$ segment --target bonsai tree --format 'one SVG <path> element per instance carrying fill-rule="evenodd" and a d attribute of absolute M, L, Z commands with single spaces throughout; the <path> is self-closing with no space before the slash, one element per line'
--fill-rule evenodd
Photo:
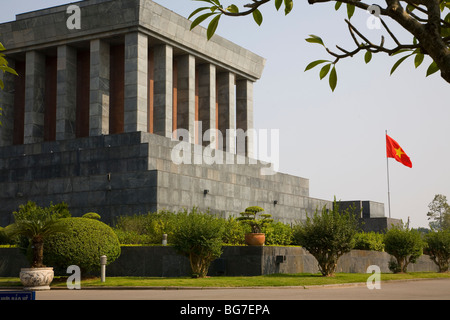
<path fill-rule="evenodd" d="M 264 211 L 264 209 L 260 207 L 256 206 L 246 207 L 245 211 L 240 213 L 241 217 L 236 219 L 250 226 L 251 228 L 251 233 L 261 233 L 264 227 L 273 221 L 271 214 L 261 214 L 257 217 L 258 213 Z"/>
<path fill-rule="evenodd" d="M 419 231 L 415 230 L 411 230 L 401 225 L 402 226 L 394 226 L 386 232 L 384 239 L 385 247 L 385 251 L 393 256 L 396 259 L 389 262 L 389 269 L 395 273 L 406 273 L 408 264 L 411 263 L 415 263 L 417 259 L 422 255 L 424 244 L 422 237 Z"/>
<path fill-rule="evenodd" d="M 450 231 L 449 229 L 443 230 L 431 232 L 425 235 L 425 240 L 427 244 L 426 248 L 431 260 L 439 267 L 439 272 L 446 272 L 449 270 L 450 258 Z"/>
<path fill-rule="evenodd" d="M 320 212 L 317 208 L 312 217 L 307 217 L 306 221 L 296 226 L 294 234 L 295 242 L 303 247 L 315 257 L 318 263 L 319 270 L 323 276 L 333 276 L 336 270 L 338 259 L 344 254 L 351 251 L 355 244 L 355 239 L 358 229 L 358 221 L 352 212 L 351 208 L 341 211 L 338 204 L 335 199 L 332 209 L 328 209 L 324 206 Z"/>
<path fill-rule="evenodd" d="M 29 202 L 25 205 L 21 205 L 18 212 L 13 213 L 15 221 L 7 230 L 9 237 L 19 236 L 23 236 L 27 238 L 32 249 L 31 268 L 40 268 L 45 267 L 43 262 L 44 254 L 44 242 L 51 236 L 58 233 L 64 233 L 66 230 L 65 226 L 60 223 L 61 219 L 66 213 L 67 208 L 65 204 L 54 205 L 44 208 L 38 206 L 33 202 Z"/>

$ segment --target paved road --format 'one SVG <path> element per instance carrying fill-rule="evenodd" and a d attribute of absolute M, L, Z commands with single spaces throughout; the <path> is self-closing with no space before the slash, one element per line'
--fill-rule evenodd
<path fill-rule="evenodd" d="M 143 289 L 97 290 L 92 289 L 70 290 L 53 290 L 36 293 L 36 300 L 356 300 L 450 300 L 450 279 L 435 279 L 431 280 L 401 281 L 381 283 L 381 288 L 370 290 L 364 285 L 353 285 L 306 288 L 256 288 L 212 289 L 183 289 L 173 290 Z"/>

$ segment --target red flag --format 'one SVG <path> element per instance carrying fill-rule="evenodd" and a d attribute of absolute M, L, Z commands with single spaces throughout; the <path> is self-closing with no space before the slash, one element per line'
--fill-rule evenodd
<path fill-rule="evenodd" d="M 396 141 L 390 137 L 386 134 L 386 145 L 387 157 L 389 158 L 393 158 L 404 165 L 408 167 L 412 168 L 412 163 L 409 157 L 408 156 Z"/>

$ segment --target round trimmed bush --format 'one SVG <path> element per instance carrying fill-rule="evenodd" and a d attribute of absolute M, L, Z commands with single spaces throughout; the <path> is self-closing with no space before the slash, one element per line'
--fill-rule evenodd
<path fill-rule="evenodd" d="M 57 268 L 65 269 L 71 265 L 76 265 L 80 268 L 82 272 L 100 270 L 100 256 L 106 255 L 108 264 L 112 262 L 118 258 L 121 251 L 119 241 L 117 236 L 111 227 L 100 221 L 93 219 L 73 217 L 61 219 L 61 223 L 67 226 L 69 232 L 54 235 L 48 238 L 44 247 L 44 254 L 45 264 Z"/>

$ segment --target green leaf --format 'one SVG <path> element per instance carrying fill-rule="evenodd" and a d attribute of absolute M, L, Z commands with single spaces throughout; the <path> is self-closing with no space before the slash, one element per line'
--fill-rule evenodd
<path fill-rule="evenodd" d="M 252 14 L 255 21 L 259 26 L 261 25 L 263 21 L 263 17 L 261 13 L 257 8 L 256 10 L 254 10 Z"/>
<path fill-rule="evenodd" d="M 410 12 L 411 12 L 416 8 L 412 5 L 409 4 L 406 6 L 406 10 Z"/>
<path fill-rule="evenodd" d="M 342 2 L 338 1 L 337 1 L 336 0 L 335 9 L 336 11 L 339 10 L 340 6 L 341 8 Z"/>
<path fill-rule="evenodd" d="M 285 15 L 288 15 L 291 11 L 293 8 L 293 0 L 284 0 L 285 6 Z"/>
<path fill-rule="evenodd" d="M 0 51 L 2 51 L 6 50 L 6 49 L 0 41 Z"/>
<path fill-rule="evenodd" d="M 191 30 L 194 28 L 209 17 L 217 13 L 210 12 L 202 15 L 196 18 L 192 23 L 190 27 L 190 31 Z"/>
<path fill-rule="evenodd" d="M 189 20 L 195 15 L 199 12 L 201 11 L 210 9 L 210 7 L 202 7 L 200 8 L 199 8 L 194 11 L 190 14 L 188 18 Z"/>
<path fill-rule="evenodd" d="M 283 0 L 275 0 L 275 5 L 277 12 L 281 6 L 283 2 Z"/>
<path fill-rule="evenodd" d="M 391 56 L 397 55 L 397 54 L 405 52 L 411 51 L 411 49 L 399 49 L 399 50 L 391 54 Z"/>
<path fill-rule="evenodd" d="M 239 13 L 239 8 L 235 5 L 233 4 L 229 6 L 226 10 L 232 13 Z"/>
<path fill-rule="evenodd" d="M 328 73 L 330 69 L 331 65 L 331 63 L 329 64 L 327 64 L 324 66 L 322 68 L 319 75 L 320 76 L 320 80 L 322 80 Z"/>
<path fill-rule="evenodd" d="M 370 62 L 372 58 L 372 53 L 371 51 L 367 51 L 365 54 L 364 59 L 366 64 Z"/>
<path fill-rule="evenodd" d="M 398 60 L 393 66 L 390 72 L 390 75 L 394 74 L 393 73 L 403 61 L 407 58 L 413 54 L 409 54 L 409 55 L 403 57 Z"/>
<path fill-rule="evenodd" d="M 310 70 L 311 69 L 320 64 L 327 62 L 330 62 L 327 60 L 318 60 L 314 61 L 308 64 L 304 71 Z"/>
<path fill-rule="evenodd" d="M 324 46 L 324 44 L 321 38 L 317 36 L 313 35 L 310 35 L 310 38 L 305 39 L 307 42 L 320 44 Z"/>
<path fill-rule="evenodd" d="M 415 64 L 415 68 L 419 67 L 423 61 L 424 59 L 424 54 L 420 53 L 417 53 L 415 57 L 414 64 Z"/>
<path fill-rule="evenodd" d="M 427 77 L 432 74 L 438 71 L 439 69 L 439 68 L 435 62 L 433 61 L 430 65 L 427 70 L 426 77 Z"/>
<path fill-rule="evenodd" d="M 337 84 L 337 73 L 334 65 L 333 68 L 330 73 L 329 80 L 329 84 L 332 91 L 334 92 L 335 89 Z"/>
<path fill-rule="evenodd" d="M 208 26 L 207 31 L 207 38 L 209 41 L 214 34 L 218 26 L 218 25 L 221 15 L 217 15 L 216 17 L 212 19 Z"/>
<path fill-rule="evenodd" d="M 350 20 L 353 15 L 355 11 L 355 6 L 351 4 L 347 3 L 347 9 L 348 19 Z"/>
<path fill-rule="evenodd" d="M 4 88 L 4 84 L 2 80 L 0 78 L 0 89 L 3 90 Z"/>

